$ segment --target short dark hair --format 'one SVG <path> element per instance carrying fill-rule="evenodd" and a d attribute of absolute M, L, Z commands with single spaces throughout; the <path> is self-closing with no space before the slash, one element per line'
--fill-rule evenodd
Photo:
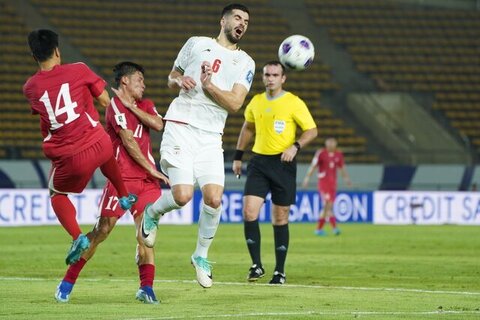
<path fill-rule="evenodd" d="M 58 48 L 58 34 L 51 30 L 45 29 L 36 29 L 38 30 L 31 31 L 28 36 L 28 43 L 32 54 L 36 61 L 43 62 L 47 60 L 52 57 L 55 49 Z"/>
<path fill-rule="evenodd" d="M 231 13 L 234 9 L 237 9 L 245 12 L 250 15 L 249 9 L 244 5 L 236 3 L 232 3 L 224 7 L 222 11 L 221 16 L 222 17 L 226 15 Z"/>
<path fill-rule="evenodd" d="M 133 74 L 138 71 L 142 73 L 143 76 L 145 73 L 144 67 L 136 63 L 128 61 L 123 61 L 114 66 L 113 73 L 114 71 L 114 78 L 117 88 L 120 86 L 121 80 L 123 76 L 128 76 Z"/>
<path fill-rule="evenodd" d="M 286 68 L 285 70 L 285 66 L 279 61 L 277 60 L 274 60 L 270 61 L 264 64 L 264 67 L 263 65 L 262 69 L 266 67 L 267 66 L 272 65 L 276 65 L 274 66 L 280 65 L 282 69 L 282 75 L 285 74 Z"/>

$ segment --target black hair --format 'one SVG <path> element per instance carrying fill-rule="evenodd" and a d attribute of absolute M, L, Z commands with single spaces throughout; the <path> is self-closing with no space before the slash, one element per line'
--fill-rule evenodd
<path fill-rule="evenodd" d="M 250 15 L 249 9 L 244 5 L 236 3 L 232 3 L 224 7 L 221 14 L 221 17 L 223 17 L 228 14 L 229 14 L 235 9 L 237 9 L 245 12 Z"/>
<path fill-rule="evenodd" d="M 133 62 L 127 61 L 123 61 L 125 62 L 121 62 L 114 66 L 113 73 L 114 71 L 114 78 L 117 88 L 120 86 L 121 80 L 123 76 L 128 76 L 133 74 L 138 71 L 142 73 L 143 76 L 145 73 L 144 67 L 140 65 Z"/>
<path fill-rule="evenodd" d="M 31 31 L 28 36 L 28 43 L 32 54 L 36 61 L 43 62 L 51 58 L 53 54 L 55 49 L 58 48 L 58 34 L 51 30 L 45 29 L 36 29 L 38 30 Z"/>
<path fill-rule="evenodd" d="M 267 66 L 272 65 L 280 65 L 282 69 L 282 75 L 284 75 L 286 71 L 285 67 L 280 61 L 276 60 L 271 60 L 273 61 L 270 61 L 264 64 L 264 67 L 263 65 L 262 69 Z"/>

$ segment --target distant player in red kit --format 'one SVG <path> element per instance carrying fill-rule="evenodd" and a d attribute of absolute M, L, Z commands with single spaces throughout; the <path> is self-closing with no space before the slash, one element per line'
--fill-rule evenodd
<path fill-rule="evenodd" d="M 109 136 L 98 121 L 99 116 L 93 104 L 93 97 L 105 108 L 109 103 L 109 96 L 105 88 L 105 81 L 99 77 L 83 63 L 62 64 L 58 44 L 58 35 L 50 30 L 41 29 L 33 31 L 28 35 L 28 42 L 34 59 L 38 62 L 40 70 L 25 82 L 23 91 L 31 106 L 32 114 L 39 114 L 41 130 L 43 137 L 43 152 L 51 161 L 51 170 L 49 180 L 49 187 L 52 207 L 59 221 L 74 240 L 66 258 L 66 264 L 72 264 L 79 260 L 81 255 L 90 245 L 90 239 L 82 233 L 76 218 L 76 210 L 66 194 L 73 193 L 82 193 L 96 169 L 100 168 L 102 172 L 114 185 L 120 197 L 119 202 L 122 210 L 128 210 L 136 200 L 135 195 L 129 195 L 123 183 L 121 173 L 114 157 L 112 143 Z"/>
<path fill-rule="evenodd" d="M 163 130 L 163 119 L 158 113 L 152 101 L 143 97 L 145 88 L 143 67 L 135 63 L 126 61 L 116 65 L 114 70 L 117 97 L 112 98 L 106 112 L 106 123 L 107 131 L 113 143 L 115 156 L 123 175 L 123 180 L 128 189 L 137 195 L 138 200 L 131 210 L 137 229 L 137 251 L 136 258 L 140 279 L 140 288 L 135 297 L 144 303 L 157 304 L 158 301 L 153 290 L 153 283 L 155 271 L 154 256 L 154 249 L 145 246 L 142 239 L 140 228 L 142 217 L 146 204 L 156 201 L 161 195 L 160 180 L 168 184 L 168 179 L 156 169 L 151 148 L 150 129 L 157 131 Z M 111 182 L 107 182 L 99 205 L 100 217 L 94 228 L 88 235 L 91 240 L 91 246 L 84 253 L 79 261 L 69 267 L 57 290 L 55 297 L 58 302 L 68 302 L 75 283 L 81 271 L 87 262 L 94 254 L 98 245 L 106 239 L 118 220 L 125 213 L 118 205 L 118 194 Z"/>
<path fill-rule="evenodd" d="M 307 187 L 310 178 L 317 167 L 318 169 L 318 189 L 322 199 L 323 207 L 315 234 L 320 235 L 324 235 L 326 234 L 323 228 L 327 218 L 328 218 L 335 235 L 339 235 L 340 231 L 336 224 L 336 219 L 333 210 L 333 205 L 336 197 L 337 181 L 337 169 L 339 170 L 345 182 L 349 186 L 351 186 L 351 181 L 345 167 L 343 153 L 337 149 L 337 142 L 335 138 L 327 138 L 325 142 L 325 148 L 317 151 L 314 156 L 308 171 L 303 182 L 302 187 Z"/>

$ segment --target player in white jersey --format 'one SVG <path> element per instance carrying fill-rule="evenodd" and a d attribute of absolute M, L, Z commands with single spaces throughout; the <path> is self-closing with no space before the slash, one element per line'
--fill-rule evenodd
<path fill-rule="evenodd" d="M 166 122 L 160 150 L 162 170 L 168 175 L 172 187 L 171 192 L 166 193 L 154 203 L 146 208 L 142 225 L 142 235 L 145 245 L 149 247 L 154 246 L 159 218 L 169 211 L 180 208 L 192 199 L 195 182 L 201 188 L 203 199 L 199 217 L 199 229 L 196 249 L 190 260 L 196 271 L 197 279 L 201 286 L 207 288 L 212 286 L 211 263 L 207 260 L 208 250 L 218 227 L 221 211 L 221 202 L 224 186 L 224 162 L 221 138 L 228 113 L 238 111 L 242 106 L 253 81 L 255 66 L 253 59 L 246 53 L 238 48 L 238 43 L 247 30 L 249 19 L 249 9 L 240 4 L 231 4 L 223 9 L 220 22 L 221 28 L 218 38 L 198 37 L 190 37 L 180 51 L 168 78 L 168 87 L 181 90 L 178 97 L 173 100 L 164 118 Z"/>

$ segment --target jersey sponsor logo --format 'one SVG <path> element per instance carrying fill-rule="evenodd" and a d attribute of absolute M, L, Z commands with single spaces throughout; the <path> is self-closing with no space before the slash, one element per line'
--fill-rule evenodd
<path fill-rule="evenodd" d="M 204 48 L 203 52 L 209 52 L 212 50 L 209 48 L 205 49 Z"/>
<path fill-rule="evenodd" d="M 275 120 L 274 123 L 274 130 L 277 134 L 281 134 L 285 129 L 286 125 L 286 122 L 283 120 Z"/>
<path fill-rule="evenodd" d="M 250 70 L 247 74 L 246 76 L 246 80 L 250 85 L 253 81 L 254 75 L 253 71 Z"/>

